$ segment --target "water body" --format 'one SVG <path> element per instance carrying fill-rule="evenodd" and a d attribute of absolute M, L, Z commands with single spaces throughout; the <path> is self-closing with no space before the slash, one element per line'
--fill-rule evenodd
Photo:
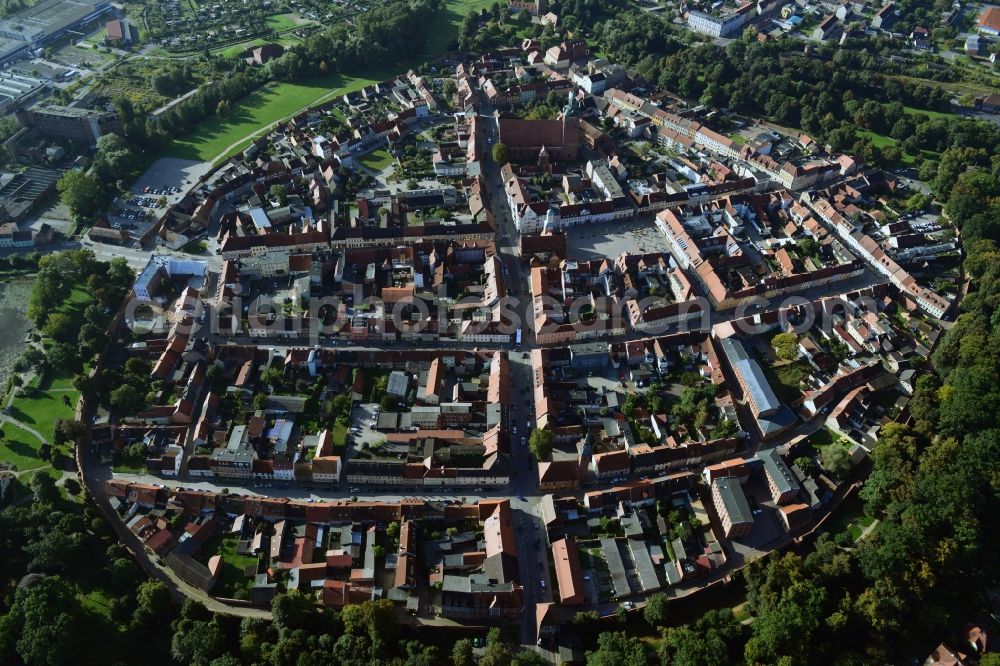
<path fill-rule="evenodd" d="M 29 277 L 20 277 L 8 278 L 0 278 L 0 385 L 5 384 L 15 361 L 24 349 L 23 340 L 29 328 L 29 323 L 25 316 L 33 278 Z"/>

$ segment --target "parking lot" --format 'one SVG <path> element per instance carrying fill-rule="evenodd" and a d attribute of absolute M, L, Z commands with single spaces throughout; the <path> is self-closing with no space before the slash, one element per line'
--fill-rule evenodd
<path fill-rule="evenodd" d="M 154 222 L 160 218 L 169 206 L 181 200 L 189 189 L 193 187 L 209 165 L 204 163 L 172 158 L 163 158 L 155 162 L 133 185 L 128 196 L 116 198 L 107 213 L 108 221 L 113 228 L 126 230 L 135 238 L 143 236 Z"/>
<path fill-rule="evenodd" d="M 138 178 L 133 186 L 132 190 L 137 196 L 147 193 L 146 187 L 152 190 L 169 191 L 166 195 L 168 205 L 180 200 L 202 177 L 212 169 L 210 163 L 178 158 L 162 158 L 157 160 Z"/>
<path fill-rule="evenodd" d="M 372 427 L 380 411 L 379 405 L 372 403 L 362 403 L 354 406 L 351 412 L 351 423 L 347 439 L 348 458 L 354 457 L 359 451 L 365 450 L 369 446 L 385 439 L 385 435 Z"/>
<path fill-rule="evenodd" d="M 119 198 L 114 201 L 114 207 L 109 211 L 108 218 L 113 228 L 129 230 L 134 236 L 141 236 L 163 211 L 164 207 L 159 204 L 156 197 L 143 195 L 124 200 Z"/>
<path fill-rule="evenodd" d="M 569 255 L 584 260 L 598 258 L 617 258 L 621 253 L 668 252 L 668 247 L 666 241 L 655 227 L 652 218 L 647 216 L 633 220 L 581 225 L 568 228 L 566 232 Z"/>

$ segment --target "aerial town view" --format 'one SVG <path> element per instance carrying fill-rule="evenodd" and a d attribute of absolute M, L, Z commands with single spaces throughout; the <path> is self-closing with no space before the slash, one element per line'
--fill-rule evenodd
<path fill-rule="evenodd" d="M 0 665 L 347 666 L 728 666 L 1000 666 L 1000 7 L 975 0 L 137 0 L 1 0 L 0 22 Z"/>

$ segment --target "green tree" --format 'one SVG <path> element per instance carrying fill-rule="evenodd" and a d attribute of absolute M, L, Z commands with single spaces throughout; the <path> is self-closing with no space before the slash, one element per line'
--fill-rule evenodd
<path fill-rule="evenodd" d="M 491 153 L 493 160 L 496 164 L 501 166 L 508 163 L 508 158 L 506 146 L 500 142 L 494 144 L 491 150 Z"/>
<path fill-rule="evenodd" d="M 669 601 L 667 595 L 663 593 L 657 593 L 647 598 L 646 605 L 643 610 L 643 616 L 647 623 L 654 627 L 663 626 L 667 623 L 670 615 L 668 608 Z"/>
<path fill-rule="evenodd" d="M 270 366 L 261 373 L 261 381 L 269 385 L 273 390 L 277 390 L 281 387 L 283 380 L 283 374 L 282 370 L 274 366 Z"/>
<path fill-rule="evenodd" d="M 624 632 L 603 632 L 598 639 L 598 650 L 587 652 L 586 657 L 587 666 L 646 666 L 648 662 L 643 644 L 640 639 L 627 636 Z"/>
<path fill-rule="evenodd" d="M 150 628 L 170 616 L 171 598 L 170 592 L 166 585 L 160 581 L 154 580 L 147 580 L 140 584 L 136 592 L 136 609 L 132 619 L 133 625 L 139 628 Z"/>
<path fill-rule="evenodd" d="M 51 576 L 26 587 L 17 589 L 12 607 L 0 626 L 0 646 L 13 645 L 21 660 L 27 664 L 43 666 L 77 663 L 79 650 L 84 637 L 84 617 L 73 588 L 67 581 L 57 576 Z"/>
<path fill-rule="evenodd" d="M 221 656 L 225 649 L 225 638 L 219 626 L 212 620 L 208 621 L 200 620 L 182 620 L 178 622 L 171 643 L 171 654 L 177 662 L 194 666 L 209 666 L 213 660 Z"/>
<path fill-rule="evenodd" d="M 57 187 L 62 203 L 70 209 L 74 219 L 81 220 L 90 219 L 98 213 L 103 203 L 100 186 L 96 178 L 88 175 L 81 171 L 71 170 L 65 172 L 57 182 Z"/>
<path fill-rule="evenodd" d="M 47 474 L 39 473 L 31 476 L 29 483 L 29 487 L 33 494 L 34 501 L 40 504 L 51 505 L 58 499 L 59 495 L 53 478 Z"/>
<path fill-rule="evenodd" d="M 751 637 L 744 647 L 745 660 L 750 664 L 779 663 L 779 658 L 792 659 L 787 663 L 809 663 L 809 656 L 815 656 L 813 637 L 820 628 L 826 599 L 826 590 L 813 583 L 806 575 L 802 559 L 792 553 L 781 557 L 772 556 L 765 562 L 755 562 L 746 568 L 748 610 L 755 615 Z"/>
<path fill-rule="evenodd" d="M 850 454 L 846 446 L 838 443 L 834 443 L 826 446 L 821 450 L 820 457 L 824 468 L 831 474 L 838 479 L 845 479 L 850 472 L 851 468 Z"/>
<path fill-rule="evenodd" d="M 68 343 L 56 343 L 47 351 L 47 358 L 49 366 L 56 371 L 66 374 L 71 374 L 79 368 L 80 364 L 79 350 L 78 346 Z"/>
<path fill-rule="evenodd" d="M 783 332 L 774 336 L 771 341 L 771 345 L 779 359 L 787 361 L 794 361 L 798 356 L 798 338 L 794 333 L 788 332 Z"/>
<path fill-rule="evenodd" d="M 813 457 L 809 456 L 798 456 L 793 462 L 802 472 L 808 476 L 814 476 L 818 470 L 818 465 Z"/>
<path fill-rule="evenodd" d="M 269 191 L 271 198 L 277 201 L 279 206 L 283 206 L 287 204 L 288 197 L 287 188 L 281 184 L 275 184 L 270 187 Z"/>
<path fill-rule="evenodd" d="M 136 391 L 133 386 L 126 384 L 113 390 L 110 395 L 110 404 L 123 416 L 129 416 L 133 415 L 141 409 L 145 403 L 144 396 Z"/>
<path fill-rule="evenodd" d="M 77 327 L 72 318 L 65 313 L 56 312 L 49 315 L 43 331 L 48 336 L 59 342 L 69 342 L 75 338 L 77 334 Z"/>
<path fill-rule="evenodd" d="M 529 448 L 538 461 L 549 461 L 551 458 L 554 436 L 550 430 L 546 429 L 535 429 L 531 434 L 529 440 Z"/>
<path fill-rule="evenodd" d="M 475 662 L 473 655 L 473 646 L 471 640 L 467 639 L 459 639 L 453 646 L 451 654 L 451 661 L 453 666 L 474 666 Z"/>

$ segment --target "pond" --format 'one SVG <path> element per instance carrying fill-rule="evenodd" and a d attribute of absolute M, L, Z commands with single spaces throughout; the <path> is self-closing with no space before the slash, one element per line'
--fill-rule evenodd
<path fill-rule="evenodd" d="M 25 316 L 33 277 L 24 277 L 8 277 L 0 278 L 0 386 L 5 384 L 16 360 L 23 350 L 23 340 L 29 329 L 29 323 Z"/>

